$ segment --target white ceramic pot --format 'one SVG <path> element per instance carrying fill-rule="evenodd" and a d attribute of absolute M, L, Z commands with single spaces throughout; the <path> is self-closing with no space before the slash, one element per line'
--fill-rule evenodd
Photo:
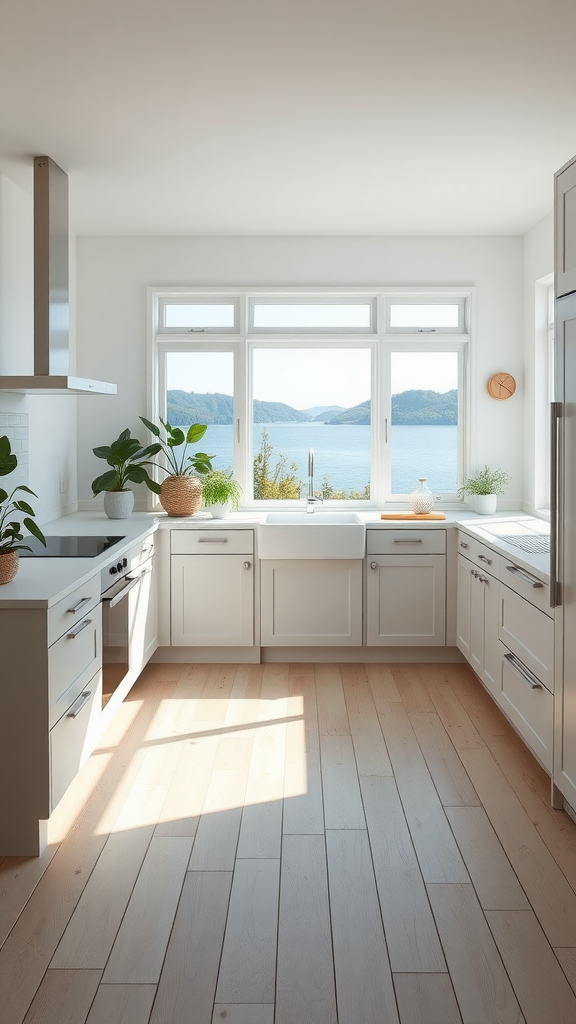
<path fill-rule="evenodd" d="M 216 519 L 222 519 L 227 517 L 231 510 L 232 506 L 231 501 L 226 503 L 216 503 L 205 506 L 206 510 Z"/>
<path fill-rule="evenodd" d="M 497 507 L 497 494 L 489 494 L 487 495 L 473 495 L 469 497 L 469 501 L 473 509 L 477 514 L 486 515 L 492 515 L 496 513 Z"/>
<path fill-rule="evenodd" d="M 104 510 L 108 518 L 113 519 L 124 519 L 129 517 L 133 509 L 134 503 L 134 492 L 130 489 L 118 491 L 106 491 L 104 497 Z"/>

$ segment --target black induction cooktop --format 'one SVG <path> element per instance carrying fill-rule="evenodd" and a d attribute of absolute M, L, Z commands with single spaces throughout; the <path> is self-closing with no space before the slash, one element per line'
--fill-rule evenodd
<path fill-rule="evenodd" d="M 38 539 L 31 537 L 26 537 L 23 542 L 29 545 L 31 551 L 23 550 L 19 551 L 20 557 L 92 558 L 96 557 L 119 542 L 125 539 L 124 536 L 46 536 L 46 548 Z"/>

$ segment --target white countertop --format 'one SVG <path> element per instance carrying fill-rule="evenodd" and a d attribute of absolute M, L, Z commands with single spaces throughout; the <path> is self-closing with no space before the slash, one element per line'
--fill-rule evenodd
<path fill-rule="evenodd" d="M 41 608 L 50 606 L 126 552 L 133 545 L 157 529 L 207 529 L 254 528 L 264 521 L 266 510 L 231 513 L 225 520 L 214 520 L 207 512 L 201 512 L 192 517 L 170 518 L 164 513 L 134 513 L 126 520 L 109 520 L 103 512 L 76 513 L 42 525 L 45 535 L 92 535 L 101 536 L 124 535 L 124 541 L 95 558 L 21 558 L 18 573 L 14 580 L 0 588 L 0 608 L 22 607 Z M 445 520 L 414 522 L 403 520 L 381 520 L 380 510 L 357 512 L 369 529 L 441 529 L 458 527 L 507 557 L 519 566 L 535 572 L 544 580 L 549 580 L 549 555 L 526 552 L 501 540 L 501 536 L 516 533 L 531 535 L 549 533 L 549 524 L 522 512 L 510 512 L 488 517 L 478 515 L 468 510 L 447 511 Z"/>

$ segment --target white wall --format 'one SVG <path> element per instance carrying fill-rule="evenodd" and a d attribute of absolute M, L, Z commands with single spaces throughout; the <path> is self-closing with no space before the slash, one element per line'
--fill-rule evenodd
<path fill-rule="evenodd" d="M 519 505 L 523 497 L 523 243 L 521 237 L 336 237 L 124 238 L 84 237 L 78 238 L 78 359 L 83 375 L 117 382 L 118 396 L 83 401 L 78 410 L 79 442 L 79 500 L 90 498 L 90 482 L 100 469 L 90 450 L 95 446 L 110 442 L 125 426 L 136 432 L 141 427 L 138 416 L 147 412 L 146 356 L 147 336 L 146 286 L 167 285 L 237 285 L 241 286 L 452 285 L 475 286 L 474 349 L 472 360 L 473 382 L 470 390 L 472 470 L 485 464 L 506 469 L 513 478 L 506 497 Z M 485 390 L 488 377 L 497 370 L 511 371 L 520 383 L 516 395 L 504 404 L 492 401 Z M 139 498 L 143 502 L 146 492 L 141 488 Z"/>
<path fill-rule="evenodd" d="M 33 369 L 33 197 L 4 175 L 0 175 L 0 374 L 31 374 Z M 29 454 L 28 484 L 38 496 L 31 503 L 41 524 L 76 508 L 77 479 L 76 474 L 76 399 L 71 396 L 30 396 L 0 392 L 0 414 L 12 414 L 28 416 Z M 71 264 L 75 270 L 74 238 L 72 239 Z M 60 480 L 67 481 L 67 489 L 60 494 Z M 71 318 L 73 334 L 74 318 L 72 307 Z M 2 482 L 10 486 L 10 476 Z M 1 426 L 0 433 L 7 432 Z"/>
<path fill-rule="evenodd" d="M 542 479 L 541 467 L 547 467 L 546 459 L 542 457 L 549 447 L 549 433 L 548 410 L 536 401 L 536 389 L 547 373 L 545 351 L 548 322 L 546 303 L 546 287 L 537 283 L 554 271 L 554 231 L 553 214 L 551 213 L 524 236 L 524 310 L 525 332 L 525 364 L 526 368 L 524 470 L 525 478 L 525 508 L 530 511 L 542 504 L 542 496 L 547 490 L 547 480 Z"/>

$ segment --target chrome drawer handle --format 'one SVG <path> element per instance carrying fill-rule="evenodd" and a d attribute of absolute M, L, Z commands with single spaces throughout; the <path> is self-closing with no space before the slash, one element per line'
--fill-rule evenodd
<path fill-rule="evenodd" d="M 394 539 L 393 543 L 396 544 L 406 545 L 419 544 L 423 543 L 422 539 L 404 540 Z"/>
<path fill-rule="evenodd" d="M 245 570 L 249 570 L 251 567 L 251 562 L 247 561 L 243 562 L 243 567 Z"/>
<path fill-rule="evenodd" d="M 86 704 L 92 695 L 92 691 L 83 691 L 69 709 L 66 715 L 67 718 L 75 719 Z"/>
<path fill-rule="evenodd" d="M 492 564 L 492 560 L 481 554 L 478 555 L 479 560 L 480 560 L 490 565 Z"/>
<path fill-rule="evenodd" d="M 212 544 L 223 544 L 228 543 L 228 538 L 220 538 L 216 539 L 210 538 L 199 538 L 198 541 L 199 544 L 203 543 Z"/>
<path fill-rule="evenodd" d="M 375 570 L 378 569 L 378 563 L 377 563 L 373 561 L 373 562 L 370 563 L 370 566 L 371 570 Z"/>
<path fill-rule="evenodd" d="M 473 569 L 470 570 L 470 575 L 476 578 L 478 578 L 479 574 L 477 570 Z"/>
<path fill-rule="evenodd" d="M 469 544 L 465 542 L 461 541 L 460 542 L 460 546 L 465 549 L 467 549 L 469 548 Z"/>
<path fill-rule="evenodd" d="M 511 667 L 521 679 L 524 682 L 532 689 L 542 688 L 542 684 L 524 664 L 512 653 L 508 653 L 503 657 L 510 665 Z"/>
<path fill-rule="evenodd" d="M 544 587 L 543 583 L 535 577 L 513 565 L 507 565 L 506 569 L 527 585 L 534 589 Z"/>
<path fill-rule="evenodd" d="M 76 605 L 72 607 L 67 609 L 67 613 L 74 614 L 78 613 L 81 608 L 87 604 L 91 602 L 92 598 L 90 597 L 85 597 L 80 599 L 80 601 Z"/>
<path fill-rule="evenodd" d="M 92 620 L 86 619 L 81 622 L 73 629 L 66 634 L 68 639 L 73 639 L 77 637 L 87 626 L 91 624 Z"/>

